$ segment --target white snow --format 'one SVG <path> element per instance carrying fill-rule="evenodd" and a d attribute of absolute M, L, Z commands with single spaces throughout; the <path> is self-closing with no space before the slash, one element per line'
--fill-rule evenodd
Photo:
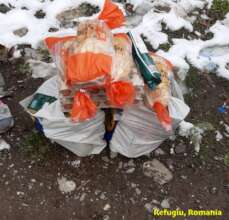
<path fill-rule="evenodd" d="M 206 33 L 211 31 L 214 35 L 213 39 L 204 41 L 199 39 L 195 40 L 182 38 L 176 39 L 172 38 L 173 44 L 169 51 L 165 52 L 161 50 L 157 51 L 158 54 L 163 56 L 170 60 L 178 70 L 180 81 L 184 80 L 188 71 L 190 63 L 201 70 L 213 71 L 212 70 L 216 71 L 218 75 L 229 79 L 229 71 L 226 67 L 226 65 L 229 61 L 229 55 L 228 51 L 229 43 L 229 38 L 224 37 L 229 35 L 229 12 L 224 21 L 217 21 Z M 144 35 L 155 50 L 158 49 L 159 45 L 164 43 L 168 43 L 168 35 L 162 31 L 162 24 L 171 31 L 181 30 L 183 28 L 190 32 L 193 32 L 193 22 L 197 19 L 198 11 L 192 12 L 196 9 L 202 9 L 206 4 L 208 9 L 213 1 L 209 0 L 180 0 L 176 1 L 168 0 L 155 0 L 150 6 L 151 7 L 146 14 L 142 14 L 143 18 L 140 24 L 136 27 L 139 32 Z M 149 7 L 149 2 L 147 1 L 130 0 L 134 3 L 135 7 Z M 157 6 L 168 7 L 167 11 L 159 10 L 158 11 Z M 206 52 L 210 46 L 212 48 L 211 53 Z M 209 19 L 205 14 L 200 15 L 205 19 Z M 193 12 L 193 17 L 187 14 Z M 201 54 L 205 49 L 205 55 Z"/>
<path fill-rule="evenodd" d="M 38 0 L 0 0 L 0 4 L 3 3 L 7 5 L 9 4 L 13 6 L 14 8 L 5 14 L 0 13 L 0 43 L 8 47 L 13 46 L 17 44 L 21 44 L 25 43 L 30 44 L 34 47 L 37 47 L 38 43 L 46 37 L 53 35 L 66 35 L 75 33 L 75 29 L 68 29 L 60 28 L 56 15 L 61 12 L 67 9 L 78 6 L 85 1 L 83 0 L 57 0 L 53 1 L 45 0 L 42 2 Z M 22 27 L 26 27 L 29 31 L 25 36 L 21 37 L 14 35 L 13 31 Z M 86 2 L 97 5 L 102 8 L 104 0 L 87 0 Z M 44 11 L 47 15 L 42 19 L 38 19 L 33 15 L 40 10 Z M 61 29 L 57 32 L 53 33 L 49 33 L 48 31 L 50 27 L 57 27 Z M 29 10 L 22 9 L 22 7 L 25 7 Z"/>
<path fill-rule="evenodd" d="M 68 28 L 60 27 L 59 21 L 56 19 L 56 15 L 67 9 L 79 6 L 81 3 L 86 2 L 96 5 L 102 8 L 105 0 L 57 0 L 53 1 L 47 0 L 42 1 L 38 0 L 0 0 L 0 3 L 9 4 L 13 6 L 11 10 L 5 14 L 0 13 L 0 43 L 8 47 L 23 43 L 32 44 L 33 47 L 37 47 L 40 41 L 49 36 L 53 36 L 74 34 L 76 30 L 73 28 Z M 168 43 L 168 35 L 164 32 L 163 27 L 173 32 L 184 28 L 187 32 L 195 32 L 197 37 L 200 37 L 200 33 L 197 34 L 193 28 L 194 21 L 200 16 L 206 20 L 210 19 L 204 13 L 199 14 L 198 10 L 202 10 L 211 6 L 213 0 L 156 0 L 152 1 L 148 0 L 129 0 L 126 1 L 133 4 L 137 15 L 127 18 L 127 27 L 118 29 L 118 31 L 127 31 L 132 28 L 136 28 L 140 33 L 144 35 L 156 51 L 161 44 Z M 173 38 L 171 47 L 169 51 L 165 52 L 161 50 L 157 51 L 158 54 L 163 56 L 170 60 L 178 70 L 178 74 L 180 81 L 184 80 L 189 69 L 190 64 L 202 70 L 212 71 L 216 71 L 218 75 L 229 79 L 229 71 L 226 66 L 229 62 L 229 38 L 225 36 L 229 36 L 229 12 L 223 21 L 218 21 L 205 32 L 213 32 L 214 38 L 209 40 L 193 39 L 186 39 L 182 37 L 178 39 Z M 28 28 L 28 33 L 21 37 L 16 35 L 12 32 L 20 28 Z M 43 19 L 38 19 L 33 15 L 39 10 L 45 11 L 46 15 Z M 57 32 L 52 33 L 48 32 L 50 27 L 55 27 L 59 29 Z M 119 3 L 120 9 L 124 7 Z M 26 11 L 23 7 L 27 7 Z M 92 17 L 98 16 L 94 14 Z"/>

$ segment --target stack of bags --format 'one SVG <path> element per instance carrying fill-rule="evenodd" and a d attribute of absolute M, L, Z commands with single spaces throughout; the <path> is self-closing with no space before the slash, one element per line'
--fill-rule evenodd
<path fill-rule="evenodd" d="M 50 37 L 45 40 L 47 46 L 54 59 L 58 69 L 58 75 L 48 81 L 41 87 L 46 89 L 38 89 L 37 93 L 55 97 L 56 101 L 52 103 L 47 103 L 37 112 L 32 115 L 38 119 L 46 136 L 69 149 L 80 156 L 100 153 L 106 145 L 103 136 L 105 132 L 104 123 L 105 117 L 103 109 L 120 109 L 117 111 L 104 111 L 112 113 L 111 122 L 107 124 L 117 125 L 110 143 L 112 151 L 118 152 L 128 157 L 137 157 L 150 152 L 154 149 L 164 140 L 169 137 L 180 122 L 188 114 L 189 108 L 181 101 L 172 96 L 180 92 L 173 78 L 171 63 L 153 53 L 148 52 L 140 36 L 134 31 L 127 33 L 112 34 L 112 29 L 121 27 L 125 20 L 122 11 L 114 4 L 110 0 L 106 0 L 102 11 L 97 19 L 80 22 L 76 36 L 58 37 Z M 22 105 L 27 106 L 29 100 Z"/>

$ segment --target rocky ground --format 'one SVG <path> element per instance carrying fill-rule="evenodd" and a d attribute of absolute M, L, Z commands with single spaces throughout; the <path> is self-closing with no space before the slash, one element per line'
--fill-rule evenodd
<path fill-rule="evenodd" d="M 0 151 L 0 192 L 1 204 L 0 209 L 1 219 L 75 219 L 79 220 L 98 219 L 114 220 L 125 219 L 159 219 L 152 216 L 152 209 L 156 207 L 160 208 L 181 209 L 220 209 L 224 211 L 224 217 L 211 217 L 210 219 L 228 220 L 229 187 L 228 162 L 229 142 L 225 135 L 224 123 L 228 122 L 228 115 L 217 112 L 217 108 L 222 104 L 229 93 L 228 82 L 212 74 L 208 75 L 193 69 L 187 80 L 187 84 L 194 89 L 186 98 L 187 103 L 191 106 L 191 112 L 187 120 L 195 124 L 202 123 L 211 127 L 210 131 L 206 132 L 202 141 L 200 153 L 197 157 L 189 140 L 177 137 L 175 141 L 166 141 L 158 150 L 148 157 L 143 157 L 133 160 L 118 156 L 112 160 L 109 156 L 109 150 L 104 150 L 102 154 L 85 158 L 80 158 L 61 147 L 51 143 L 35 131 L 33 122 L 20 106 L 18 102 L 32 93 L 42 83 L 42 79 L 31 79 L 22 60 L 1 62 L 1 70 L 6 82 L 6 90 L 10 92 L 9 96 L 2 100 L 10 106 L 16 125 L 2 136 L 11 146 L 10 151 Z M 159 169 L 166 176 L 162 179 L 155 177 L 155 170 Z M 216 141 L 216 130 L 224 136 L 220 141 Z M 175 148 L 175 154 L 170 154 L 170 148 Z M 192 219 L 201 220 L 205 217 L 196 217 Z M 162 219 L 171 219 L 169 216 Z"/>
<path fill-rule="evenodd" d="M 180 210 L 194 209 L 201 210 L 218 209 L 223 211 L 223 217 L 179 217 L 175 219 L 198 220 L 212 219 L 229 220 L 229 143 L 226 124 L 229 124 L 228 114 L 218 112 L 218 108 L 228 99 L 229 89 L 228 81 L 223 78 L 217 77 L 215 73 L 207 73 L 191 68 L 186 79 L 186 84 L 191 91 L 184 97 L 191 110 L 187 120 L 204 130 L 203 137 L 199 154 L 195 152 L 193 143 L 195 139 L 184 138 L 177 135 L 175 140 L 167 140 L 154 152 L 150 155 L 134 159 L 128 159 L 119 155 L 112 159 L 107 148 L 101 154 L 83 158 L 78 157 L 60 146 L 52 143 L 36 131 L 33 121 L 20 105 L 19 101 L 32 94 L 44 80 L 31 78 L 31 70 L 25 59 L 31 58 L 41 61 L 50 62 L 50 58 L 46 51 L 40 48 L 36 51 L 31 49 L 29 45 L 20 45 L 16 49 L 21 49 L 22 58 L 12 58 L 13 53 L 15 57 L 15 47 L 6 52 L 4 47 L 0 45 L 0 76 L 3 75 L 6 84 L 4 88 L 8 95 L 1 99 L 9 106 L 15 121 L 14 127 L 0 136 L 11 146 L 10 150 L 0 151 L 0 220 L 29 219 L 40 220 L 71 220 L 134 220 L 173 219 L 169 217 L 160 218 L 153 216 L 152 212 L 154 208 L 182 209 Z M 82 5 L 80 9 L 63 12 L 58 18 L 63 26 L 69 27 L 76 25 L 71 21 L 75 16 L 90 15 L 97 11 L 96 7 L 89 10 Z M 211 33 L 205 34 L 206 25 L 211 25 L 218 19 L 220 14 L 215 14 L 210 11 L 211 23 L 206 24 L 200 19 L 195 22 L 194 27 L 201 35 L 201 39 L 205 40 L 212 37 Z M 184 30 L 173 32 L 165 30 L 169 37 L 169 44 L 160 45 L 160 49 L 167 51 L 172 43 L 172 38 L 181 37 L 197 39 L 194 30 L 192 34 Z M 51 72 L 56 70 L 46 68 L 46 64 L 38 63 L 43 66 L 43 71 Z M 26 34 L 26 30 L 19 30 L 14 34 Z M 11 10 L 0 5 L 0 10 Z M 42 10 L 36 15 L 42 17 Z M 54 27 L 50 32 L 57 31 Z"/>

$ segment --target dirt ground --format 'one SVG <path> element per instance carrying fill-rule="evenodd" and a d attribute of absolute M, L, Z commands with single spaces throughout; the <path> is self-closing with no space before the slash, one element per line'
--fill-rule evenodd
<path fill-rule="evenodd" d="M 221 209 L 224 213 L 222 217 L 188 217 L 175 219 L 216 220 L 229 220 L 229 170 L 223 159 L 225 154 L 229 152 L 229 140 L 225 137 L 217 143 L 216 138 L 216 129 L 223 134 L 224 130 L 222 123 L 228 121 L 228 116 L 217 112 L 217 108 L 222 105 L 229 93 L 229 82 L 212 74 L 206 75 L 195 70 L 189 79 L 189 83 L 193 90 L 192 94 L 185 97 L 191 108 L 191 112 L 187 120 L 193 123 L 208 122 L 213 125 L 214 130 L 205 133 L 201 147 L 200 155 L 196 156 L 193 147 L 189 140 L 177 137 L 175 141 L 166 141 L 161 147 L 166 155 L 143 157 L 133 160 L 135 170 L 130 174 L 122 164 L 127 164 L 130 160 L 121 156 L 110 160 L 108 148 L 102 154 L 84 158 L 80 158 L 60 146 L 51 143 L 43 137 L 35 133 L 33 122 L 20 106 L 18 102 L 35 91 L 43 81 L 39 79 L 33 79 L 21 71 L 22 61 L 0 62 L 0 70 L 3 74 L 6 82 L 6 90 L 12 92 L 10 96 L 2 100 L 9 105 L 15 120 L 15 126 L 2 136 L 11 146 L 10 151 L 0 151 L 0 220 L 7 220 L 66 220 L 104 220 L 134 220 L 172 219 L 172 217 L 157 218 L 147 208 L 150 203 L 160 208 L 160 203 L 165 199 L 169 199 L 170 209 Z M 173 174 L 173 180 L 164 186 L 157 185 L 151 178 L 144 175 L 142 167 L 144 162 L 155 158 L 170 168 Z M 59 189 L 57 179 L 63 176 L 76 183 L 76 188 L 71 194 L 62 194 Z M 171 145 L 175 146 L 179 144 L 185 145 L 185 153 L 170 155 Z M 34 145 L 34 149 L 27 149 L 26 142 Z M 79 166 L 74 166 L 74 161 L 78 161 Z M 108 209 L 104 210 L 105 205 Z"/>

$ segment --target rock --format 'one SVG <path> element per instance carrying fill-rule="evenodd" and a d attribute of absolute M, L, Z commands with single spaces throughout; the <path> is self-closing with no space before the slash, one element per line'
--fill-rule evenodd
<path fill-rule="evenodd" d="M 123 162 L 121 160 L 118 165 L 118 169 L 122 169 L 123 167 Z"/>
<path fill-rule="evenodd" d="M 4 4 L 0 4 L 0 13 L 3 13 L 4 14 L 10 11 L 12 9 L 10 7 Z"/>
<path fill-rule="evenodd" d="M 60 29 L 53 27 L 51 27 L 51 29 L 50 27 L 48 31 L 51 32 L 56 32 Z"/>
<path fill-rule="evenodd" d="M 111 207 L 110 204 L 106 204 L 103 209 L 104 211 L 108 211 Z"/>
<path fill-rule="evenodd" d="M 153 203 L 146 203 L 144 206 L 146 210 L 150 213 L 152 213 L 154 209 L 158 209 L 158 207 L 157 206 L 152 204 Z"/>
<path fill-rule="evenodd" d="M 159 205 L 160 203 L 160 202 L 154 199 L 151 201 L 151 203 Z"/>
<path fill-rule="evenodd" d="M 16 192 L 17 196 L 22 197 L 26 194 L 25 193 L 21 191 L 18 191 Z"/>
<path fill-rule="evenodd" d="M 187 180 L 188 177 L 184 175 L 181 175 L 180 178 L 184 180 Z"/>
<path fill-rule="evenodd" d="M 79 6 L 80 7 L 74 8 L 72 8 L 64 11 L 60 13 L 56 16 L 57 20 L 60 22 L 60 26 L 63 27 L 74 27 L 75 25 L 74 19 L 81 17 L 90 16 L 99 11 L 99 9 L 97 6 L 93 6 L 93 5 L 86 3 L 84 3 Z"/>
<path fill-rule="evenodd" d="M 109 220 L 111 218 L 107 215 L 105 215 L 104 217 L 103 215 L 103 220 Z"/>
<path fill-rule="evenodd" d="M 204 131 L 214 131 L 214 127 L 211 123 L 207 122 L 203 122 L 196 124 L 196 128 L 197 127 L 203 130 Z"/>
<path fill-rule="evenodd" d="M 165 209 L 169 209 L 170 207 L 169 200 L 168 199 L 164 199 L 161 203 L 161 207 Z"/>
<path fill-rule="evenodd" d="M 8 56 L 8 50 L 5 46 L 0 44 L 0 62 L 2 60 L 6 60 Z"/>
<path fill-rule="evenodd" d="M 150 203 L 146 203 L 144 206 L 146 210 L 150 213 L 152 213 L 153 207 L 154 206 Z"/>
<path fill-rule="evenodd" d="M 179 154 L 187 152 L 186 151 L 186 145 L 182 143 L 180 143 L 176 146 L 175 147 L 174 149 L 176 154 Z"/>
<path fill-rule="evenodd" d="M 167 183 L 172 180 L 173 176 L 169 169 L 162 164 L 161 162 L 156 159 L 151 160 L 153 161 L 148 161 L 143 164 L 143 171 L 145 176 L 153 178 L 155 182 L 161 185 L 163 185 Z"/>
<path fill-rule="evenodd" d="M 128 161 L 127 166 L 131 167 L 135 167 L 134 159 L 133 161 L 132 159 Z"/>
<path fill-rule="evenodd" d="M 174 169 L 174 163 L 172 159 L 170 158 L 169 158 L 166 160 L 166 164 L 169 169 L 173 171 Z"/>
<path fill-rule="evenodd" d="M 21 50 L 24 50 L 22 51 L 22 55 L 27 59 L 31 59 L 40 60 L 42 59 L 42 57 L 36 50 L 32 48 L 27 48 L 27 47 Z"/>
<path fill-rule="evenodd" d="M 36 13 L 34 15 L 36 18 L 41 19 L 45 17 L 46 15 L 46 14 L 43 10 L 40 10 L 36 11 Z"/>
<path fill-rule="evenodd" d="M 130 200 L 133 205 L 137 204 L 136 203 L 135 199 L 131 197 Z"/>
<path fill-rule="evenodd" d="M 20 28 L 16 30 L 13 31 L 14 35 L 16 35 L 20 37 L 21 37 L 25 36 L 28 32 L 28 28 L 24 27 Z"/>
<path fill-rule="evenodd" d="M 110 151 L 110 158 L 113 159 L 117 157 L 118 155 L 118 153 L 116 152 Z"/>
<path fill-rule="evenodd" d="M 79 168 L 81 163 L 81 160 L 78 159 L 78 160 L 71 161 L 69 164 L 73 167 L 75 168 Z"/>
<path fill-rule="evenodd" d="M 216 194 L 217 192 L 217 188 L 215 187 L 211 187 L 213 188 L 209 188 L 211 189 L 209 190 L 211 194 Z"/>
<path fill-rule="evenodd" d="M 109 158 L 107 156 L 104 156 L 101 158 L 104 162 L 109 163 L 110 162 Z"/>
<path fill-rule="evenodd" d="M 68 180 L 64 177 L 60 178 L 57 179 L 57 180 L 59 187 L 59 189 L 63 194 L 70 193 L 75 190 L 76 186 L 75 182 L 70 180 Z"/>
<path fill-rule="evenodd" d="M 126 170 L 127 175 L 128 174 L 130 174 L 134 172 L 135 170 L 135 168 L 133 167 Z"/>
<path fill-rule="evenodd" d="M 163 155 L 165 155 L 165 153 L 161 148 L 157 148 L 154 152 L 154 155 L 157 157 Z"/>
<path fill-rule="evenodd" d="M 138 188 L 136 188 L 135 191 L 137 195 L 141 195 L 141 190 Z"/>
<path fill-rule="evenodd" d="M 104 192 L 102 192 L 100 196 L 101 201 L 102 200 L 106 200 L 106 197 Z"/>
<path fill-rule="evenodd" d="M 84 201 L 85 197 L 86 197 L 86 193 L 82 193 L 82 195 L 80 197 L 80 202 Z"/>
<path fill-rule="evenodd" d="M 86 193 L 82 193 L 82 195 L 80 197 L 80 202 L 83 202 L 87 194 Z"/>

